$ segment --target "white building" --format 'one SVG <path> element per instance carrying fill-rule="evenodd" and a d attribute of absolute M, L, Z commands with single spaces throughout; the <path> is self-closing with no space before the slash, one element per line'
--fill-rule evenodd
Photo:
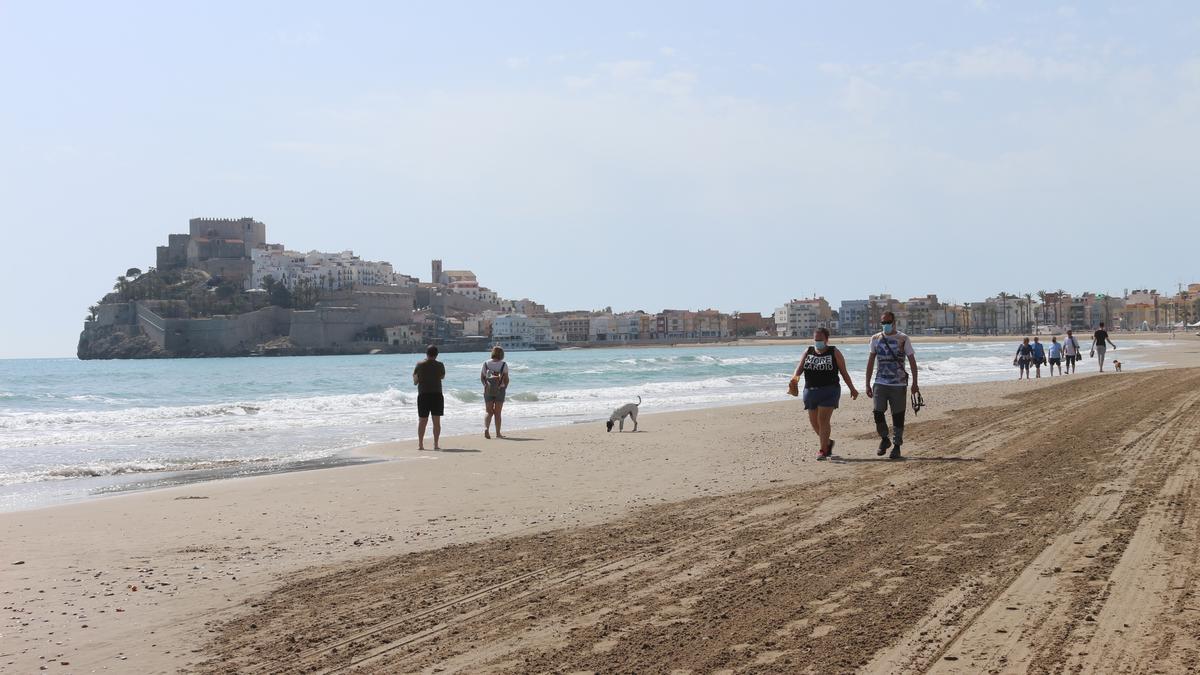
<path fill-rule="evenodd" d="M 778 336 L 796 336 L 805 337 L 810 336 L 816 327 L 828 327 L 832 318 L 831 309 L 828 303 L 823 297 L 809 299 L 793 300 L 781 307 L 776 309 L 774 316 Z"/>
<path fill-rule="evenodd" d="M 390 263 L 363 260 L 348 250 L 337 253 L 313 251 L 306 253 L 284 250 L 281 245 L 251 250 L 252 274 L 248 284 L 253 288 L 260 288 L 268 275 L 292 290 L 301 279 L 307 278 L 321 288 L 330 290 L 355 286 L 370 286 L 393 285 L 399 282 L 407 284 L 409 277 L 395 274 Z"/>
<path fill-rule="evenodd" d="M 498 305 L 502 303 L 497 293 L 485 287 L 480 286 L 476 280 L 459 280 L 448 284 L 448 288 L 451 292 L 468 297 L 473 299 L 491 304 Z"/>
<path fill-rule="evenodd" d="M 552 340 L 550 319 L 541 317 L 528 317 L 522 314 L 507 314 L 496 317 L 492 322 L 492 337 L 515 339 L 528 343 L 548 343 Z"/>
<path fill-rule="evenodd" d="M 591 342 L 606 342 L 612 340 L 616 331 L 616 323 L 615 318 L 612 314 L 606 313 L 592 315 L 589 320 L 588 340 Z"/>
<path fill-rule="evenodd" d="M 609 339 L 615 341 L 626 342 L 637 341 L 641 336 L 644 322 L 644 313 L 638 312 L 629 312 L 612 316 L 612 332 Z"/>

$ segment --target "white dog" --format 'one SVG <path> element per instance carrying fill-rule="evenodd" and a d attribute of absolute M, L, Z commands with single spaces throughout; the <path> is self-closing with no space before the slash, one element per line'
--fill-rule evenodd
<path fill-rule="evenodd" d="M 639 407 L 642 399 L 639 395 L 637 403 L 630 403 L 619 407 L 612 412 L 609 419 L 606 423 L 607 431 L 611 432 L 615 422 L 619 425 L 619 432 L 623 431 L 624 421 L 627 416 L 632 419 L 634 432 L 638 431 L 637 420 Z"/>

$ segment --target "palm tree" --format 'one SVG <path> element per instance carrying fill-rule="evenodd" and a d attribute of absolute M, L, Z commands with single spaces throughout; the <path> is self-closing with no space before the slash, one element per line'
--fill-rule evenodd
<path fill-rule="evenodd" d="M 998 295 L 1001 305 L 1001 312 L 1002 310 L 1005 326 L 1005 333 L 1007 334 L 1009 329 L 1009 325 L 1007 309 L 1007 301 L 1011 296 L 1002 290 Z M 995 320 L 993 320 L 993 326 L 995 329 Z"/>
<path fill-rule="evenodd" d="M 1025 319 L 1024 324 L 1025 328 L 1024 332 L 1030 332 L 1033 316 L 1032 297 L 1031 293 L 1025 292 L 1024 297 L 1026 302 L 1024 308 Z"/>
<path fill-rule="evenodd" d="M 114 285 L 113 290 L 117 292 L 120 300 L 127 303 L 130 289 L 129 280 L 124 276 L 118 276 Z"/>

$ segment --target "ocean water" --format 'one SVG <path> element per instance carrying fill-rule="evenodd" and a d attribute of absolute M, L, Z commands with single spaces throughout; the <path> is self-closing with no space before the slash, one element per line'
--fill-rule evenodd
<path fill-rule="evenodd" d="M 414 438 L 417 419 L 411 372 L 418 355 L 375 355 L 142 361 L 80 361 L 72 359 L 0 360 L 0 510 L 29 508 L 110 492 L 190 480 L 324 466 L 346 460 L 345 451 L 371 443 Z M 508 354 L 512 382 L 504 412 L 505 430 L 604 420 L 613 408 L 642 396 L 644 413 L 787 399 L 786 383 L 802 350 L 794 346 L 715 347 L 575 349 Z M 1016 342 L 922 343 L 914 339 L 924 385 L 1006 379 L 1017 375 L 1011 364 Z M 483 405 L 478 376 L 485 354 L 446 354 L 444 434 L 475 433 L 482 428 Z M 1154 351 L 1164 343 L 1126 340 L 1119 354 L 1128 369 L 1154 365 Z M 861 388 L 867 346 L 841 346 L 856 384 Z"/>

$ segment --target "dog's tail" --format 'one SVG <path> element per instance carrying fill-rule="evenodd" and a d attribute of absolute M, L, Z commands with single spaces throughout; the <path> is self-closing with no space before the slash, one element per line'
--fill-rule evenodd
<path fill-rule="evenodd" d="M 640 406 L 642 399 L 640 395 L 638 397 L 638 405 Z"/>

